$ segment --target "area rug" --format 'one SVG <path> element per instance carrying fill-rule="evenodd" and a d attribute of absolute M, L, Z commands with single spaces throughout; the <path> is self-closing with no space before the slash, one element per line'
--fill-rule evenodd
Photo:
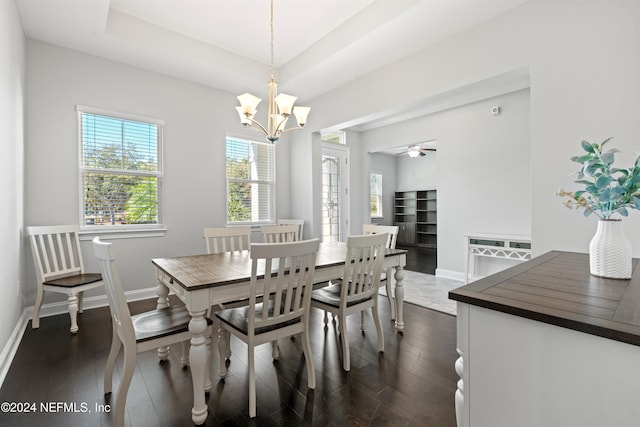
<path fill-rule="evenodd" d="M 464 282 L 435 276 L 407 270 L 406 269 L 403 281 L 405 292 L 405 302 L 414 304 L 431 309 L 456 316 L 456 302 L 448 299 L 448 292 L 464 285 Z M 379 292 L 386 295 L 386 289 L 382 285 Z"/>

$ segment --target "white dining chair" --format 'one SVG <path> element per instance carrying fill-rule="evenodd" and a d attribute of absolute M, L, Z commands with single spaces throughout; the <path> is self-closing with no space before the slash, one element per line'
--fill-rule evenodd
<path fill-rule="evenodd" d="M 103 286 L 102 276 L 98 273 L 88 273 L 84 271 L 83 259 L 79 242 L 79 227 L 76 223 L 71 225 L 37 226 L 27 226 L 26 230 L 29 237 L 37 278 L 36 298 L 32 318 L 32 329 L 39 329 L 40 313 L 45 291 L 67 294 L 68 300 L 68 307 L 71 323 L 70 332 L 74 334 L 78 332 L 77 314 L 83 312 L 83 295 L 87 290 Z"/>
<path fill-rule="evenodd" d="M 104 281 L 110 308 L 113 332 L 111 348 L 108 356 L 104 374 L 104 392 L 106 396 L 112 392 L 112 381 L 114 366 L 120 350 L 124 347 L 124 356 L 123 367 L 113 412 L 113 424 L 118 427 L 124 426 L 124 413 L 128 391 L 136 364 L 137 353 L 148 351 L 159 347 L 163 348 L 172 344 L 186 342 L 192 338 L 188 328 L 191 317 L 185 306 L 182 304 L 149 311 L 132 316 L 126 301 L 121 281 L 114 257 L 111 243 L 101 242 L 99 237 L 94 237 L 93 242 L 93 250 L 98 262 Z M 209 371 L 205 369 L 205 391 L 212 387 Z M 205 366 L 208 367 L 211 359 L 211 340 L 207 338 L 207 353 L 210 359 Z M 210 338 L 212 321 L 206 318 L 208 326 L 206 336 Z M 158 353 L 162 362 L 168 359 L 168 352 Z"/>
<path fill-rule="evenodd" d="M 208 254 L 249 250 L 250 244 L 251 230 L 251 226 L 235 226 L 233 227 L 205 227 L 203 230 L 203 235 L 206 245 L 206 250 Z"/>
<path fill-rule="evenodd" d="M 319 246 L 319 239 L 297 242 L 269 244 L 251 244 L 251 278 L 249 286 L 249 304 L 245 307 L 222 310 L 216 313 L 222 327 L 246 343 L 248 347 L 249 389 L 249 416 L 254 419 L 256 412 L 255 359 L 255 346 L 270 342 L 276 342 L 281 338 L 300 335 L 306 364 L 308 385 L 309 389 L 315 389 L 315 372 L 309 337 L 309 316 L 311 292 L 315 267 L 316 254 Z"/>
<path fill-rule="evenodd" d="M 206 250 L 207 254 L 248 251 L 250 248 L 251 226 L 235 226 L 233 227 L 204 227 L 203 234 L 206 244 Z M 218 343 L 221 360 L 230 359 L 231 355 L 230 336 L 226 330 L 219 330 Z M 247 299 L 231 301 L 218 305 L 219 309 L 223 309 L 243 306 L 249 303 Z"/>
<path fill-rule="evenodd" d="M 363 234 L 374 234 L 387 233 L 388 239 L 387 237 L 386 248 L 391 249 L 395 249 L 399 228 L 398 226 L 390 226 L 371 224 L 363 224 Z M 396 304 L 393 286 L 393 268 L 389 267 L 381 274 L 381 285 L 385 285 L 386 292 L 390 308 L 390 320 L 396 320 Z"/>
<path fill-rule="evenodd" d="M 371 309 L 372 314 L 377 332 L 379 353 L 384 351 L 384 339 L 378 312 L 378 291 L 387 238 L 386 233 L 379 234 L 356 236 L 349 236 L 347 242 L 347 252 L 342 279 L 330 282 L 328 286 L 314 290 L 311 297 L 311 306 L 331 313 L 338 317 L 338 325 L 341 338 L 343 357 L 343 370 L 350 371 L 350 352 L 346 327 L 346 316 Z M 327 320 L 325 315 L 325 325 Z"/>
<path fill-rule="evenodd" d="M 263 243 L 280 243 L 298 241 L 300 236 L 298 235 L 299 229 L 299 225 L 272 225 L 270 226 L 262 226 L 261 231 L 263 238 Z"/>
<path fill-rule="evenodd" d="M 297 235 L 299 240 L 303 240 L 304 238 L 303 229 L 304 231 L 304 220 L 302 219 L 278 219 L 277 222 L 278 225 L 297 225 L 298 227 L 298 233 Z"/>

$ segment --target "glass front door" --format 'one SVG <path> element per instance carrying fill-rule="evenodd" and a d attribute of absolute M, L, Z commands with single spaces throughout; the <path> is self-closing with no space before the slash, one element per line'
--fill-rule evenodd
<path fill-rule="evenodd" d="M 331 242 L 344 241 L 348 233 L 348 190 L 348 151 L 346 147 L 335 148 L 331 147 L 323 146 L 322 155 L 322 242 Z"/>

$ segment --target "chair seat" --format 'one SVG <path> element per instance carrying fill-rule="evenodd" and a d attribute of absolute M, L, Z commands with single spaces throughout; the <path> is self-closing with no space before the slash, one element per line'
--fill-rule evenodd
<path fill-rule="evenodd" d="M 330 282 L 330 285 L 319 289 L 313 290 L 311 297 L 312 302 L 315 301 L 329 306 L 338 308 L 340 305 L 340 300 L 342 281 L 340 280 L 335 280 Z M 371 296 L 357 300 L 348 302 L 347 307 L 355 305 L 371 299 Z"/>
<path fill-rule="evenodd" d="M 48 286 L 69 287 L 69 288 L 74 287 L 80 286 L 102 281 L 102 275 L 98 273 L 83 273 L 81 274 L 73 275 L 51 280 L 44 281 L 43 284 Z"/>
<path fill-rule="evenodd" d="M 246 335 L 248 332 L 248 324 L 249 306 L 227 309 L 216 312 L 216 316 L 223 322 L 231 326 L 236 330 Z M 302 320 L 299 317 L 288 321 L 268 326 L 256 328 L 255 334 L 258 335 L 287 326 L 296 324 Z M 263 304 L 261 303 L 255 305 L 256 319 L 258 319 L 262 317 Z M 273 313 L 273 308 L 269 307 L 269 312 L 270 318 Z"/>
<path fill-rule="evenodd" d="M 136 338 L 136 342 L 142 342 L 166 336 L 188 331 L 188 326 L 191 316 L 184 305 L 176 305 L 150 311 L 140 314 L 131 316 Z M 213 324 L 212 319 L 206 318 L 208 326 Z"/>

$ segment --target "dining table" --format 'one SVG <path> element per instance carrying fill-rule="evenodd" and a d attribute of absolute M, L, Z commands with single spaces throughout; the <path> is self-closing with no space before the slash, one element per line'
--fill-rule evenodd
<path fill-rule="evenodd" d="M 189 358 L 193 384 L 194 404 L 192 410 L 192 420 L 197 425 L 203 424 L 207 417 L 208 409 L 205 399 L 205 393 L 213 387 L 210 375 L 207 341 L 211 339 L 206 334 L 208 327 L 206 316 L 210 307 L 248 297 L 252 262 L 249 251 L 240 251 L 215 254 L 207 254 L 153 259 L 152 263 L 155 269 L 157 282 L 158 308 L 168 307 L 169 303 L 169 293 L 173 293 L 184 303 L 190 314 L 189 331 L 191 335 Z M 322 283 L 341 278 L 347 253 L 347 245 L 342 242 L 328 242 L 320 244 L 316 259 L 314 283 Z M 396 330 L 400 332 L 404 331 L 403 310 L 404 294 L 403 281 L 407 250 L 386 248 L 382 271 L 391 267 L 395 269 Z M 221 376 L 227 373 L 220 371 Z"/>

